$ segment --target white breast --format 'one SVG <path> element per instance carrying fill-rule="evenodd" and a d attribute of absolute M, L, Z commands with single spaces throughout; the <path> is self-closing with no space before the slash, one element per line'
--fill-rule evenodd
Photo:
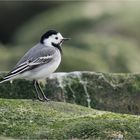
<path fill-rule="evenodd" d="M 29 80 L 33 80 L 34 79 L 39 80 L 47 78 L 47 77 L 57 69 L 61 61 L 61 55 L 59 50 L 57 49 L 53 59 L 52 61 L 39 67 L 35 69 L 24 73 L 23 77 Z"/>

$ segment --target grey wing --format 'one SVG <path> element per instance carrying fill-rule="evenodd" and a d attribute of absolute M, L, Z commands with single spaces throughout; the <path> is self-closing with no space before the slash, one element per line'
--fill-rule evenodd
<path fill-rule="evenodd" d="M 19 66 L 21 64 L 27 61 L 28 61 L 32 62 L 40 57 L 47 56 L 52 56 L 55 52 L 53 48 L 51 47 L 47 47 L 39 43 L 40 44 L 38 44 L 29 50 L 19 61 L 16 65 L 15 68 Z"/>
<path fill-rule="evenodd" d="M 22 73 L 28 70 L 30 70 L 43 64 L 48 63 L 51 61 L 52 61 L 53 57 L 54 53 L 55 55 L 55 50 L 51 47 L 47 47 L 40 44 L 37 44 L 36 46 L 32 48 L 22 57 L 14 68 L 4 79 L 8 79 L 12 77 L 17 75 L 18 74 Z"/>

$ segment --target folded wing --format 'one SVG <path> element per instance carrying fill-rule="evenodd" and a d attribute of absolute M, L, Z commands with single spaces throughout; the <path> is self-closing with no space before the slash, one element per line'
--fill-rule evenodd
<path fill-rule="evenodd" d="M 40 44 L 37 44 L 37 45 L 30 49 L 20 60 L 14 68 L 13 70 L 8 73 L 8 75 L 6 75 L 0 83 L 7 81 L 12 79 L 19 74 L 22 74 L 24 72 L 29 71 L 35 68 L 36 68 L 41 65 L 49 63 L 53 58 L 53 56 L 55 53 L 54 49 L 49 47 L 44 46 Z"/>
<path fill-rule="evenodd" d="M 53 56 L 42 56 L 44 57 L 39 57 L 33 61 L 29 60 L 27 60 L 27 61 L 22 63 L 11 71 L 8 75 L 4 77 L 4 79 L 8 79 L 19 74 L 21 74 L 26 71 L 29 71 L 35 68 L 36 68 L 41 65 L 46 64 L 50 62 L 52 60 Z"/>

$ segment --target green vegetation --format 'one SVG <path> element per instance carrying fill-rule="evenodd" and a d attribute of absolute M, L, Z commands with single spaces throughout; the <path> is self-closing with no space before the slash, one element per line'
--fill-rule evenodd
<path fill-rule="evenodd" d="M 119 114 L 95 110 L 84 107 L 79 106 L 66 103 L 54 102 L 47 102 L 49 103 L 35 101 L 25 100 L 0 99 L 0 135 L 2 136 L 23 139 L 55 139 L 59 140 L 64 139 L 72 139 L 76 138 L 81 139 L 89 138 L 94 139 L 92 138 L 99 139 L 108 139 L 122 137 L 128 140 L 136 139 L 140 139 L 140 117 L 131 115 Z"/>
<path fill-rule="evenodd" d="M 29 100 L 34 96 L 34 90 L 31 82 L 28 82 L 24 80 L 16 80 L 10 84 L 9 82 L 0 84 L 0 139 L 8 138 L 19 139 L 52 139 L 56 140 L 69 139 L 86 139 L 109 140 L 122 139 L 131 140 L 140 139 L 140 116 L 135 115 L 119 114 L 121 113 L 140 114 L 140 74 L 112 74 L 112 72 L 126 73 L 127 72 L 140 72 L 140 54 L 139 56 L 140 48 L 140 27 L 139 29 L 140 21 L 139 12 L 140 14 L 139 2 L 130 2 L 126 1 L 122 2 L 114 2 L 114 0 L 110 0 L 109 2 L 93 2 L 89 1 L 79 2 L 54 2 L 53 7 L 49 2 L 48 5 L 42 4 L 47 7 L 46 11 L 41 12 L 34 16 L 29 18 L 28 22 L 20 23 L 20 27 L 16 27 L 16 29 L 12 36 L 5 45 L 0 42 L 0 70 L 10 70 L 22 55 L 30 48 L 38 42 L 41 35 L 49 29 L 55 29 L 61 32 L 63 36 L 72 38 L 72 40 L 64 44 L 63 47 L 64 52 L 61 66 L 59 67 L 58 71 L 88 71 L 109 72 L 107 73 L 86 72 L 78 73 L 67 73 L 62 77 L 47 79 L 47 84 L 43 87 L 46 94 L 52 101 L 47 103 Z M 19 6 L 26 10 L 33 10 L 24 5 L 15 2 L 15 8 L 11 7 L 16 11 L 14 13 L 21 14 L 18 11 Z M 6 13 L 0 18 L 8 17 L 8 7 L 5 11 L 0 13 Z M 12 24 L 8 24 L 5 31 L 13 27 Z M 90 106 L 95 109 L 88 108 L 82 106 Z M 0 72 L 0 79 L 4 75 Z M 102 111 L 96 110 L 94 109 L 107 110 L 107 111 Z M 120 112 L 116 113 L 107 112 L 109 111 Z M 18 23 L 19 18 L 16 22 Z M 26 14 L 26 12 L 21 13 Z"/>
<path fill-rule="evenodd" d="M 110 111 L 122 113 L 136 114 L 140 114 L 140 104 L 139 100 L 140 98 L 139 94 L 140 92 L 140 75 L 138 74 L 109 74 L 90 72 L 70 72 L 72 73 L 68 73 L 62 74 L 63 73 L 58 73 L 56 77 L 51 77 L 47 79 L 47 83 L 44 83 L 44 91 L 47 97 L 53 100 L 77 104 L 85 106 L 89 106 L 95 109 L 107 110 Z M 35 97 L 35 90 L 32 82 L 31 81 L 21 80 L 16 80 L 12 82 L 14 83 L 6 82 L 0 85 L 0 98 L 17 99 L 34 99 Z"/>
<path fill-rule="evenodd" d="M 8 70 L 12 68 L 17 61 L 24 53 L 27 50 L 39 41 L 40 36 L 48 29 L 55 29 L 62 32 L 63 36 L 70 37 L 73 39 L 63 45 L 64 54 L 62 63 L 58 70 L 59 71 L 64 71 L 87 70 L 105 72 L 140 72 L 140 64 L 139 66 L 140 59 L 139 50 L 140 52 L 139 41 L 140 32 L 139 27 L 140 20 L 139 15 L 139 5 L 137 1 L 133 3 L 126 1 L 121 6 L 121 2 L 116 2 L 111 1 L 109 2 L 68 2 L 64 3 L 60 6 L 53 8 L 41 13 L 34 17 L 29 20 L 19 28 L 15 32 L 12 40 L 14 44 L 10 44 L 8 48 L 0 47 L 0 53 L 1 70 Z M 8 53 L 5 56 L 5 52 L 10 52 Z"/>
<path fill-rule="evenodd" d="M 95 109 L 98 109 L 110 111 L 121 113 L 137 114 L 138 116 L 140 113 L 140 101 L 139 103 L 140 97 L 139 95 L 140 91 L 140 75 L 138 74 L 109 74 L 90 72 L 71 72 L 69 73 L 57 73 L 57 77 L 56 75 L 47 78 L 47 82 L 45 83 L 44 84 L 44 91 L 47 97 L 54 101 L 58 101 L 72 103 L 85 106 L 89 106 Z M 0 85 L 0 98 L 15 99 L 34 99 L 35 97 L 35 90 L 32 82 L 31 81 L 21 80 L 16 80 L 12 82 L 14 83 L 6 82 Z"/>

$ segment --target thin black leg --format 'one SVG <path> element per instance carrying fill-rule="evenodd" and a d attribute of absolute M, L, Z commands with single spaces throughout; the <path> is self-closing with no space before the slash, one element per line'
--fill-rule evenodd
<path fill-rule="evenodd" d="M 49 101 L 51 100 L 47 98 L 44 93 L 39 83 L 36 81 L 36 85 L 37 85 L 41 93 L 43 98 L 45 99 L 43 100 Z"/>
<path fill-rule="evenodd" d="M 40 101 L 44 101 L 43 97 L 40 97 L 40 94 L 37 88 L 38 85 L 36 84 L 38 84 L 36 80 L 33 81 L 36 92 L 36 95 L 35 95 L 38 99 Z M 42 96 L 42 95 L 41 94 L 41 96 Z"/>

